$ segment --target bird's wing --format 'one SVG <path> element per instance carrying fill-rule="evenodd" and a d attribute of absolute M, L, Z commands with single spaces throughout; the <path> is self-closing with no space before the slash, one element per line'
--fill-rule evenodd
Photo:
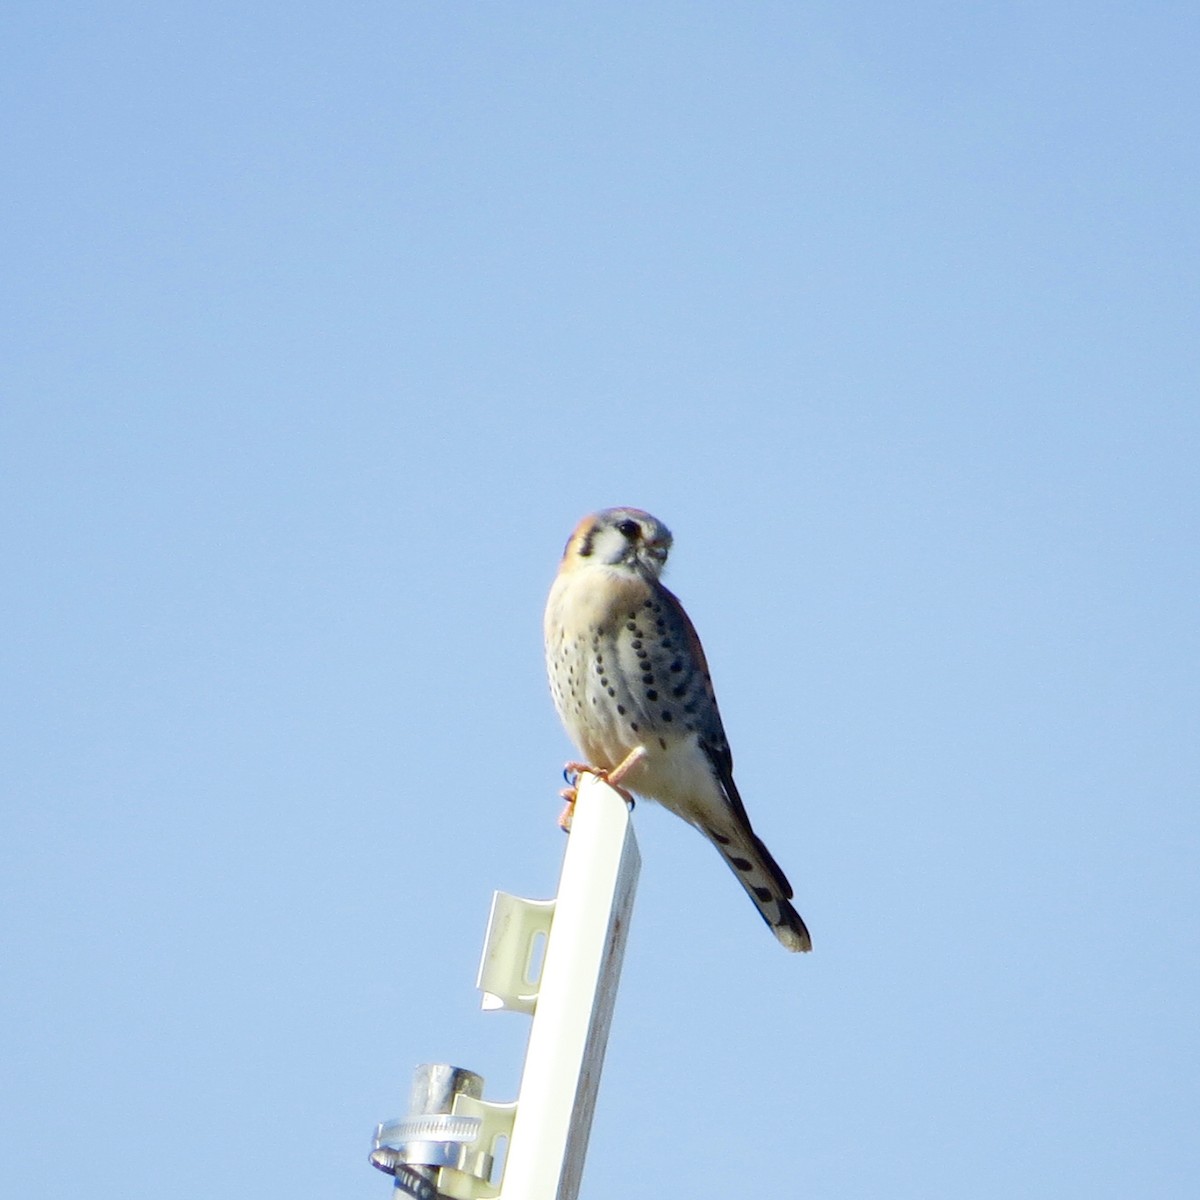
<path fill-rule="evenodd" d="M 689 664 L 699 677 L 691 682 L 704 699 L 696 714 L 700 747 L 711 765 L 715 778 L 728 805 L 730 817 L 745 841 L 756 850 L 766 871 L 772 876 L 775 886 L 784 898 L 791 899 L 793 891 L 788 879 L 760 838 L 755 834 L 734 779 L 732 754 L 721 719 L 706 657 L 695 627 L 677 597 L 659 583 L 664 612 L 674 625 L 686 651 Z"/>

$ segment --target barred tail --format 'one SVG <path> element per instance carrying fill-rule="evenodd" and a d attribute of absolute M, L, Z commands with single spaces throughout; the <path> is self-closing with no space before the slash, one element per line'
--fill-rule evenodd
<path fill-rule="evenodd" d="M 748 829 L 731 829 L 721 832 L 705 828 L 706 833 L 737 878 L 781 944 L 791 952 L 806 952 L 812 949 L 811 937 L 802 919 L 790 901 L 793 893 L 790 883 L 762 841 Z"/>

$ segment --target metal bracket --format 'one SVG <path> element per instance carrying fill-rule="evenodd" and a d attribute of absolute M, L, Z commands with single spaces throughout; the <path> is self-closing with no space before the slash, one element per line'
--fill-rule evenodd
<path fill-rule="evenodd" d="M 517 1102 L 498 1103 L 482 1100 L 483 1079 L 472 1072 L 444 1064 L 426 1064 L 416 1069 L 412 1091 L 412 1109 L 408 1116 L 377 1125 L 370 1163 L 395 1178 L 395 1192 L 422 1200 L 446 1197 L 455 1200 L 489 1200 L 499 1194 L 499 1185 L 492 1182 L 501 1142 L 510 1139 Z"/>
<path fill-rule="evenodd" d="M 540 985 L 541 963 L 556 908 L 556 900 L 541 901 L 525 899 L 497 890 L 493 899 L 476 986 L 484 993 L 481 1006 L 484 1010 L 505 1010 L 532 1014 L 535 1010 Z"/>

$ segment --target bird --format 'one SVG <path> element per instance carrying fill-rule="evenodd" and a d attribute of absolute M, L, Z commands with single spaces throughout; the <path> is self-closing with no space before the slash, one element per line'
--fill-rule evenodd
<path fill-rule="evenodd" d="M 727 863 L 780 943 L 791 952 L 810 951 L 813 943 L 806 925 L 792 904 L 793 888 L 762 840 L 755 834 L 733 778 L 732 756 L 721 719 L 704 651 L 691 621 L 678 599 L 660 580 L 674 538 L 666 526 L 648 512 L 629 506 L 596 511 L 579 522 L 568 540 L 544 610 L 544 634 L 547 669 L 554 704 L 565 729 L 586 762 L 568 764 L 568 773 L 586 770 L 667 808 L 700 831 Z"/>

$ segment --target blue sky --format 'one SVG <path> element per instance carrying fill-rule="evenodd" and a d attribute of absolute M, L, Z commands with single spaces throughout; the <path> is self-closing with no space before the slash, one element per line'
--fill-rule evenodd
<path fill-rule="evenodd" d="M 18 0 L 0 17 L 5 161 L 0 437 L 5 538 L 0 1141 L 5 1193 L 32 1199 L 83 1184 L 91 1197 L 386 1197 L 389 1184 L 365 1164 L 373 1122 L 403 1111 L 413 1064 L 448 1060 L 484 1073 L 493 1099 L 516 1094 L 526 1021 L 480 1011 L 473 981 L 492 889 L 551 895 L 562 852 L 556 793 L 569 746 L 555 719 L 541 664 L 540 612 L 566 533 L 589 510 L 617 503 L 649 508 L 676 533 L 669 578 L 704 636 L 748 809 L 793 881 L 817 948 L 802 959 L 782 953 L 708 845 L 661 809 L 636 810 L 644 870 L 584 1184 L 585 1197 L 739 1196 L 749 1189 L 799 1197 L 1179 1197 L 1200 1177 L 1197 740 L 1197 62 L 1200 16 L 1187 4 L 179 4 L 35 5 Z"/>

